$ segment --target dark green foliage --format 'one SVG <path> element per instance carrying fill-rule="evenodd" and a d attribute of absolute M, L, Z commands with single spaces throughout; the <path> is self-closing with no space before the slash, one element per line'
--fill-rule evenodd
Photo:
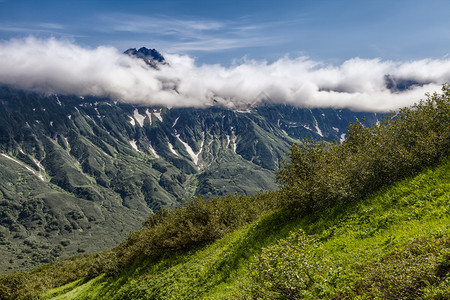
<path fill-rule="evenodd" d="M 18 273 L 1 277 L 0 284 L 0 299 L 31 299 L 44 290 L 55 286 L 59 286 L 79 279 L 88 276 L 87 270 L 92 270 L 95 266 L 96 262 L 104 256 L 106 252 L 101 254 L 97 254 L 76 256 L 62 261 L 41 267 L 31 272 Z"/>
<path fill-rule="evenodd" d="M 352 292 L 344 293 L 340 296 L 347 298 L 353 298 L 358 295 L 367 298 L 392 299 L 417 299 L 423 295 L 428 287 L 444 284 L 444 280 L 448 275 L 450 270 L 449 266 L 450 260 L 450 238 L 441 238 L 439 239 L 420 239 L 409 243 L 404 247 L 393 251 L 377 260 L 376 262 L 364 265 L 358 271 L 361 277 L 356 283 L 353 283 L 354 287 Z"/>
<path fill-rule="evenodd" d="M 165 221 L 168 216 L 170 215 L 170 211 L 164 208 L 162 208 L 149 216 L 143 223 L 143 226 L 146 228 L 151 228 L 157 226 Z"/>
<path fill-rule="evenodd" d="M 255 220 L 265 212 L 275 209 L 278 204 L 275 191 L 248 197 L 240 196 L 232 196 L 211 198 L 207 201 L 200 197 L 186 203 L 186 207 L 170 210 L 164 209 L 151 215 L 144 224 L 144 229 L 131 234 L 127 240 L 113 249 L 97 254 L 79 256 L 43 267 L 29 273 L 21 273 L 0 278 L 0 299 L 10 299 L 18 295 L 36 295 L 50 288 L 62 285 L 81 278 L 92 278 L 106 272 L 110 275 L 116 275 L 128 268 L 137 260 L 145 257 L 153 259 L 158 259 L 164 256 L 176 253 L 182 253 L 209 243 Z M 17 282 L 21 282 L 13 289 L 9 285 Z M 78 247 L 77 252 L 82 253 L 84 249 Z M 65 241 L 61 241 L 62 246 L 68 245 Z"/>
<path fill-rule="evenodd" d="M 321 247 L 318 242 L 313 240 L 300 230 L 292 234 L 286 239 L 280 240 L 274 245 L 264 249 L 260 254 L 255 256 L 254 262 L 250 266 L 249 271 L 251 284 L 247 288 L 253 299 L 290 299 L 322 297 L 330 293 L 330 285 L 334 282 L 329 282 L 334 276 L 335 271 L 325 252 Z"/>
<path fill-rule="evenodd" d="M 367 128 L 358 122 L 349 126 L 348 138 L 343 144 L 329 143 L 318 141 L 306 141 L 291 148 L 289 159 L 278 173 L 278 180 L 282 185 L 281 190 L 287 202 L 304 214 L 322 210 L 329 207 L 351 202 L 361 199 L 385 185 L 411 175 L 429 166 L 435 165 L 450 154 L 450 85 L 443 85 L 442 94 L 434 94 L 410 108 L 401 109 L 395 117 L 387 118 L 373 128 Z"/>
<path fill-rule="evenodd" d="M 324 251 L 319 243 L 307 236 L 300 230 L 287 238 L 280 240 L 274 245 L 264 249 L 255 258 L 249 269 L 249 282 L 241 287 L 247 291 L 243 295 L 252 299 L 357 299 L 409 299 L 428 298 L 447 299 L 450 289 L 448 280 L 450 269 L 450 241 L 448 237 L 431 239 L 421 238 L 408 243 L 402 247 L 398 247 L 388 253 L 383 255 L 373 262 L 366 261 L 362 264 L 358 261 L 351 261 L 356 266 L 340 265 L 332 261 L 331 253 Z M 355 273 L 349 274 L 353 268 Z"/>
<path fill-rule="evenodd" d="M 170 253 L 189 250 L 211 242 L 238 228 L 255 220 L 265 212 L 275 209 L 278 203 L 275 191 L 247 197 L 241 196 L 231 196 L 211 198 L 206 201 L 202 197 L 197 197 L 187 203 L 184 208 L 169 210 L 163 210 L 151 216 L 144 224 L 145 229 L 132 233 L 126 241 L 114 249 L 115 260 L 120 269 L 115 266 L 113 270 L 105 270 L 112 274 L 132 264 L 137 258 L 148 257 L 158 257 Z"/>

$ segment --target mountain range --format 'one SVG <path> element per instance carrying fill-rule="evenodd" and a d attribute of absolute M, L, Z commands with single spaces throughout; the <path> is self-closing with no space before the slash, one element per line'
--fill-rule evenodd
<path fill-rule="evenodd" d="M 384 118 L 384 114 L 335 109 L 302 108 L 273 103 L 266 97 L 261 105 L 240 110 L 232 110 L 219 106 L 204 108 L 180 108 L 158 107 L 122 103 L 107 97 L 43 94 L 1 85 L 0 93 L 0 233 L 0 273 L 9 273 L 32 268 L 38 265 L 75 254 L 99 251 L 112 246 L 123 240 L 130 231 L 140 228 L 142 221 L 150 214 L 163 208 L 174 208 L 200 194 L 207 198 L 229 194 L 250 194 L 276 188 L 274 171 L 278 169 L 290 146 L 306 138 L 340 142 L 344 140 L 349 123 L 365 119 L 366 124 L 373 124 Z M 126 54 L 138 57 L 154 68 L 165 63 L 163 56 L 154 49 L 127 49 Z"/>

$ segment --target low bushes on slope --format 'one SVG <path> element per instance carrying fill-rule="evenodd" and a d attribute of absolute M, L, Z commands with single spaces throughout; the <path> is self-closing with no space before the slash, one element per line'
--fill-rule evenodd
<path fill-rule="evenodd" d="M 48 289 L 74 281 L 81 278 L 89 279 L 104 273 L 111 275 L 116 275 L 131 265 L 138 259 L 146 257 L 156 260 L 165 255 L 180 252 L 184 252 L 215 240 L 236 229 L 255 220 L 265 212 L 275 209 L 277 204 L 276 192 L 267 192 L 252 196 L 232 196 L 212 198 L 207 201 L 200 197 L 188 202 L 184 208 L 169 210 L 162 210 L 155 214 L 150 216 L 144 224 L 144 229 L 130 234 L 129 238 L 115 248 L 95 254 L 79 256 L 68 259 L 39 268 L 31 272 L 26 272 L 0 277 L 0 299 L 31 298 Z"/>
<path fill-rule="evenodd" d="M 317 293 L 318 290 L 324 290 L 328 280 L 334 277 L 335 270 L 332 267 L 331 263 L 328 259 L 329 255 L 325 253 L 320 244 L 307 235 L 301 230 L 292 233 L 287 239 L 281 239 L 274 245 L 263 249 L 260 254 L 255 256 L 254 262 L 251 264 L 249 275 L 251 283 L 247 288 L 248 294 L 257 299 L 276 299 L 280 298 L 293 299 L 318 296 L 324 296 L 324 293 Z M 313 295 L 312 291 L 316 291 L 316 295 Z"/>
<path fill-rule="evenodd" d="M 252 283 L 247 287 L 247 293 L 243 295 L 244 298 L 259 299 L 405 299 L 429 298 L 438 299 L 447 299 L 450 295 L 450 238 L 420 238 L 393 250 L 371 262 L 357 266 L 354 271 L 350 265 L 340 265 L 331 260 L 333 254 L 324 252 L 320 244 L 312 240 L 300 231 L 293 234 L 288 238 L 279 241 L 276 245 L 263 249 L 262 253 L 256 256 L 255 262 L 251 265 L 249 275 Z"/>
<path fill-rule="evenodd" d="M 0 278 L 0 299 L 31 299 L 40 293 L 50 288 L 63 285 L 81 278 L 88 278 L 93 276 L 91 269 L 94 264 L 99 260 L 103 260 L 102 256 L 109 251 L 103 253 L 77 256 L 47 265 L 30 272 L 24 272 L 7 275 Z"/>
<path fill-rule="evenodd" d="M 298 219 L 300 224 L 297 228 L 292 227 L 292 235 L 287 238 L 281 238 L 273 245 L 263 249 L 260 254 L 256 254 L 247 274 L 250 282 L 244 287 L 248 292 L 242 294 L 242 298 L 285 299 L 305 298 L 319 299 L 448 299 L 450 295 L 450 157 L 439 166 L 380 190 L 354 205 L 330 208 Z"/>
<path fill-rule="evenodd" d="M 276 192 L 266 192 L 251 196 L 231 196 L 212 198 L 207 201 L 200 197 L 193 199 L 184 208 L 171 210 L 162 210 L 153 215 L 143 224 L 147 227 L 139 231 L 132 233 L 126 241 L 114 249 L 114 263 L 114 268 L 104 269 L 108 274 L 114 275 L 133 263 L 136 259 L 144 257 L 156 258 L 168 253 L 181 252 L 186 251 L 213 241 L 238 228 L 255 220 L 265 212 L 278 208 L 278 198 Z"/>
<path fill-rule="evenodd" d="M 359 271 L 362 277 L 356 282 L 354 291 L 343 293 L 341 297 L 352 298 L 357 296 L 367 298 L 396 299 L 411 299 L 423 296 L 430 298 L 440 297 L 443 299 L 450 296 L 450 287 L 448 274 L 450 270 L 450 237 L 444 238 L 423 238 L 410 242 L 400 249 L 396 249 L 380 258 L 375 262 L 362 266 Z M 448 277 L 447 282 L 443 281 Z"/>
<path fill-rule="evenodd" d="M 438 163 L 450 154 L 450 85 L 443 85 L 442 94 L 435 93 L 412 107 L 401 109 L 397 115 L 387 118 L 373 128 L 367 128 L 359 122 L 350 125 L 348 131 L 348 138 L 343 144 L 314 141 L 306 141 L 302 144 L 291 147 L 289 159 L 278 173 L 278 180 L 282 185 L 280 190 L 283 194 L 284 201 L 292 208 L 296 208 L 300 213 L 304 215 L 330 207 L 356 201 L 377 190 L 384 185 L 392 183 Z"/>
<path fill-rule="evenodd" d="M 439 166 L 380 190 L 354 205 L 348 205 L 344 208 L 333 208 L 300 218 L 289 212 L 283 211 L 272 212 L 210 244 L 187 252 L 181 252 L 156 260 L 145 258 L 137 260 L 117 277 L 100 276 L 84 284 L 76 283 L 48 292 L 43 299 L 57 296 L 80 299 L 296 299 L 371 299 L 375 298 L 388 299 L 447 298 L 450 294 L 449 266 L 450 206 L 450 159 Z"/>

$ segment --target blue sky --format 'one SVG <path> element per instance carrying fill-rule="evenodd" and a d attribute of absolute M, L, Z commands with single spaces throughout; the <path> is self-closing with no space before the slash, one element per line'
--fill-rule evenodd
<path fill-rule="evenodd" d="M 331 63 L 338 63 L 354 57 L 383 59 L 400 61 L 428 58 L 443 58 L 450 53 L 450 1 L 406 1 L 402 0 L 356 1 L 297 0 L 259 1 L 250 0 L 206 1 L 177 1 L 173 0 L 145 1 L 130 0 L 124 1 L 109 0 L 50 1 L 0 0 L 0 40 L 33 36 L 40 38 L 54 37 L 58 39 L 67 39 L 84 47 L 113 46 L 122 51 L 128 48 L 145 46 L 158 49 L 168 53 L 187 54 L 196 58 L 197 63 L 217 63 L 226 65 L 243 58 L 273 61 L 285 56 L 292 57 L 304 56 Z"/>
<path fill-rule="evenodd" d="M 259 0 L 199 0 L 195 1 L 165 0 L 152 1 L 82 0 L 75 1 L 63 0 L 0 0 L 0 83 L 46 93 L 109 96 L 120 101 L 152 105 L 205 107 L 212 105 L 221 105 L 236 109 L 257 105 L 268 97 L 274 102 L 304 107 L 330 107 L 369 111 L 389 111 L 413 104 L 429 92 L 438 91 L 443 83 L 450 82 L 450 0 L 359 0 L 355 1 L 321 0 L 279 0 L 275 1 Z M 159 49 L 168 63 L 156 70 L 148 67 L 141 60 L 123 55 L 125 49 L 143 47 Z M 399 92 L 389 89 L 386 83 L 387 74 L 394 81 L 417 82 L 406 91 Z"/>

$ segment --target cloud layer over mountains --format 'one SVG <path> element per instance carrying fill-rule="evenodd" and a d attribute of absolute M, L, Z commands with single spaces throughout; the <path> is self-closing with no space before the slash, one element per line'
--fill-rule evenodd
<path fill-rule="evenodd" d="M 171 54 L 164 54 L 168 64 L 160 66 L 159 70 L 151 68 L 141 60 L 123 54 L 113 47 L 84 48 L 71 42 L 53 39 L 38 39 L 30 37 L 25 39 L 10 40 L 0 43 L 0 83 L 16 87 L 49 93 L 106 96 L 126 102 L 174 107 L 203 107 L 213 105 L 222 105 L 232 108 L 241 109 L 268 99 L 273 102 L 290 104 L 298 106 L 347 108 L 369 111 L 387 111 L 410 105 L 424 97 L 425 93 L 439 90 L 442 83 L 450 82 L 450 59 L 428 59 L 405 62 L 384 61 L 379 59 L 366 59 L 354 58 L 346 61 L 339 65 L 331 65 L 301 57 L 294 59 L 282 58 L 272 63 L 261 61 L 245 60 L 227 67 L 219 65 L 196 65 L 193 57 Z M 402 92 L 388 87 L 385 75 L 389 75 L 391 82 L 399 81 L 417 83 Z"/>

